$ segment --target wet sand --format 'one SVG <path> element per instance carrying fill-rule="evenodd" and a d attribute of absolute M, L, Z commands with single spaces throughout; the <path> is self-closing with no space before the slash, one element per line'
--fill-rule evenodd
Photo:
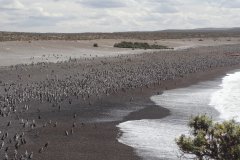
<path fill-rule="evenodd" d="M 9 101 L 11 95 L 16 96 L 15 92 L 19 94 L 21 98 L 27 100 L 23 103 L 17 103 L 16 112 L 10 112 L 10 116 L 4 115 L 11 105 L 7 103 L 10 106 L 0 106 L 4 116 L 0 117 L 1 123 L 1 130 L 3 133 L 8 132 L 8 139 L 3 139 L 9 147 L 8 154 L 12 158 L 14 150 L 14 144 L 6 142 L 9 138 L 13 137 L 16 132 L 20 134 L 24 131 L 24 137 L 27 143 L 19 147 L 18 152 L 18 157 L 26 151 L 34 153 L 34 159 L 58 160 L 99 159 L 134 159 L 140 159 L 131 147 L 118 143 L 117 137 L 121 135 L 116 125 L 124 121 L 130 120 L 147 119 L 158 119 L 170 114 L 169 111 L 154 104 L 150 100 L 151 95 L 160 94 L 164 90 L 187 86 L 202 81 L 218 77 L 233 69 L 240 68 L 240 61 L 239 57 L 233 57 L 225 54 L 230 52 L 235 53 L 240 50 L 238 45 L 231 46 L 210 47 L 205 47 L 183 51 L 152 53 L 106 58 L 84 59 L 60 63 L 42 63 L 34 65 L 20 65 L 13 67 L 3 67 L 0 71 L 0 77 L 1 83 L 0 87 L 1 97 L 1 101 Z M 53 103 L 55 98 L 63 95 L 56 96 L 54 90 L 62 88 L 66 99 L 61 102 L 61 110 Z M 35 97 L 42 92 L 49 96 L 41 102 L 35 99 L 32 100 L 28 95 Z M 71 86 L 80 87 L 84 92 L 78 96 L 73 94 L 79 90 Z M 28 123 L 28 127 L 22 128 L 21 119 Z M 84 79 L 84 76 L 88 81 L 81 81 L 84 85 L 78 83 L 78 79 Z M 36 126 L 31 129 L 30 125 L 34 119 Z M 27 104 L 30 106 L 26 111 L 23 104 Z M 4 157 L 5 152 L 1 149 L 1 157 Z M 7 127 L 8 121 L 11 121 L 11 125 Z M 164 68 L 159 68 L 162 63 Z M 46 143 L 48 147 L 44 147 Z M 22 95 L 27 97 L 22 98 Z"/>

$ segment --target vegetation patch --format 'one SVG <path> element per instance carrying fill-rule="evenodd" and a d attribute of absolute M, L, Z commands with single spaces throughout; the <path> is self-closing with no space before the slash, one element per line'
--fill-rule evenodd
<path fill-rule="evenodd" d="M 99 44 L 95 43 L 94 42 L 93 47 L 98 47 L 98 45 Z"/>
<path fill-rule="evenodd" d="M 172 49 L 174 48 L 170 48 L 166 46 L 155 44 L 151 45 L 147 43 L 137 42 L 129 42 L 123 41 L 119 43 L 115 43 L 114 46 L 114 47 L 121 48 L 125 48 L 140 49 Z"/>
<path fill-rule="evenodd" d="M 213 122 L 213 120 L 205 115 L 201 115 L 192 118 L 189 123 L 189 126 L 191 129 L 190 135 L 186 136 L 187 135 L 181 135 L 176 141 L 177 144 L 182 153 L 182 158 L 185 155 L 193 155 L 194 158 L 200 160 L 240 160 L 240 124 L 233 120 L 221 122 Z"/>

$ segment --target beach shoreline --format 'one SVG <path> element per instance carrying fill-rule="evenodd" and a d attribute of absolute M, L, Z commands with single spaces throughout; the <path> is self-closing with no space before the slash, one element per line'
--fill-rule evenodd
<path fill-rule="evenodd" d="M 84 127 L 80 127 L 76 132 L 79 136 L 84 137 L 88 142 L 82 146 L 81 143 L 85 141 L 80 139 L 77 145 L 81 147 L 76 154 L 75 152 L 72 157 L 67 157 L 63 155 L 56 156 L 58 152 L 51 157 L 52 154 L 43 154 L 38 157 L 34 157 L 37 159 L 52 159 L 60 158 L 60 159 L 64 157 L 68 159 L 100 159 L 112 159 L 116 160 L 121 159 L 126 159 L 137 160 L 142 158 L 137 156 L 133 148 L 120 143 L 118 140 L 122 133 L 117 126 L 121 123 L 128 121 L 146 119 L 160 119 L 165 117 L 171 114 L 168 110 L 164 108 L 153 103 L 150 99 L 151 96 L 158 94 L 159 90 L 163 91 L 165 89 L 165 85 L 168 86 L 168 89 L 173 89 L 185 87 L 196 84 L 200 82 L 211 80 L 225 76 L 229 71 L 233 71 L 240 68 L 240 65 L 231 67 L 214 69 L 207 72 L 192 74 L 185 78 L 173 80 L 168 81 L 161 86 L 153 85 L 141 92 L 141 89 L 132 90 L 127 93 L 112 95 L 103 100 L 103 106 L 101 107 L 106 107 L 106 105 L 113 105 L 118 108 L 118 106 L 122 107 L 121 102 L 125 102 L 128 101 L 130 96 L 134 99 L 133 101 L 128 103 L 124 103 L 125 106 L 138 108 L 137 104 L 141 104 L 143 107 L 136 111 L 131 112 L 121 120 L 117 121 L 109 122 L 94 122 L 86 123 Z M 65 128 L 68 127 L 64 126 L 59 132 L 63 134 Z M 43 139 L 48 139 L 50 135 L 44 134 L 45 135 Z M 81 149 L 87 147 L 90 151 L 83 150 Z M 56 131 L 49 129 L 52 131 L 48 131 L 52 134 Z M 55 152 L 59 150 L 54 148 Z M 104 143 L 102 137 L 105 137 L 104 140 Z M 74 139 L 70 141 L 73 143 Z"/>
<path fill-rule="evenodd" d="M 56 85 L 68 84 L 64 93 L 63 98 L 69 91 L 66 101 L 63 101 L 60 108 L 53 103 L 33 101 L 28 102 L 30 106 L 26 112 L 24 104 L 17 104 L 20 111 L 7 117 L 1 117 L 1 130 L 7 129 L 5 126 L 10 120 L 12 124 L 8 129 L 9 137 L 13 136 L 16 132 L 24 132 L 27 143 L 19 148 L 19 153 L 23 154 L 26 150 L 34 153 L 34 159 L 58 160 L 65 159 L 77 160 L 80 159 L 107 159 L 111 160 L 130 159 L 135 160 L 142 159 L 135 154 L 134 149 L 118 142 L 118 137 L 122 135 L 117 126 L 120 123 L 131 120 L 150 119 L 159 119 L 167 116 L 170 114 L 168 110 L 154 104 L 149 98 L 154 95 L 160 94 L 165 90 L 184 87 L 204 81 L 221 77 L 229 71 L 240 68 L 239 60 L 234 57 L 225 56 L 226 51 L 216 56 L 211 51 L 204 53 L 210 49 L 206 47 L 201 49 L 194 49 L 187 51 L 174 52 L 170 55 L 167 53 L 156 53 L 136 55 L 129 55 L 120 57 L 88 59 L 84 61 L 72 61 L 61 63 L 42 63 L 34 65 L 19 65 L 16 67 L 8 67 L 0 70 L 1 89 L 2 97 L 10 95 L 14 93 L 22 93 L 17 90 L 23 88 L 23 93 L 30 93 L 34 96 L 41 94 L 41 89 L 46 85 L 51 89 L 45 88 L 44 93 L 48 92 L 54 99 L 53 95 L 57 94 L 52 87 Z M 167 77 L 163 80 L 159 80 L 155 77 L 155 67 L 163 57 L 170 63 L 177 64 L 180 58 L 186 58 L 190 56 L 198 56 L 200 57 L 192 60 L 206 60 L 205 57 L 209 58 L 209 65 L 205 68 L 201 68 L 202 63 L 194 70 L 195 66 L 190 66 L 193 68 L 186 68 L 187 73 L 179 73 L 172 79 Z M 87 77 L 87 81 L 80 81 L 85 84 L 81 89 L 87 86 L 93 86 L 95 90 L 90 90 L 88 94 L 84 93 L 80 96 L 71 95 L 71 91 L 75 88 L 70 88 L 75 80 L 74 75 L 79 76 L 75 79 Z M 95 78 L 99 81 L 101 76 L 96 78 L 97 70 L 103 70 L 104 76 L 103 82 L 97 82 L 105 84 L 107 81 L 115 87 L 116 83 L 123 88 L 114 89 L 108 86 L 103 86 L 109 89 L 96 93 L 95 89 L 102 88 L 90 80 Z M 37 127 L 32 129 L 28 128 L 24 129 L 19 123 L 23 119 L 25 123 L 33 124 L 33 119 Z M 166 68 L 162 68 L 168 71 L 169 77 L 173 74 L 173 70 Z M 111 77 L 111 75 L 116 76 L 118 70 L 121 77 Z M 12 152 L 14 151 L 14 147 L 9 144 Z M 46 97 L 46 101 L 51 101 L 50 97 Z M 40 153 L 41 147 L 47 145 Z M 146 75 L 142 74 L 144 69 L 149 69 L 144 71 Z M 193 63 L 190 58 L 189 65 Z M 213 46 L 213 51 L 218 53 Z M 138 83 L 141 80 L 144 84 Z M 40 95 L 41 99 L 45 95 Z M 149 64 L 147 60 L 151 60 Z M 124 77 L 131 75 L 131 77 Z M 4 152 L 0 154 L 3 156 Z"/>
<path fill-rule="evenodd" d="M 142 144 L 142 142 L 136 142 L 136 140 L 133 136 L 133 142 L 131 142 L 131 137 L 130 139 L 129 135 L 134 135 L 134 134 L 132 130 L 128 131 L 128 121 L 130 122 L 129 125 L 136 125 L 136 124 L 140 123 L 150 123 L 149 126 L 152 123 L 156 122 L 157 123 L 159 121 L 151 121 L 156 119 L 156 120 L 164 118 L 164 119 L 171 115 L 171 113 L 172 112 L 158 104 L 154 104 L 156 107 L 157 108 L 146 106 L 147 107 L 143 109 L 135 112 L 130 113 L 130 115 L 125 118 L 127 120 L 118 124 L 117 126 L 120 130 L 120 134 L 124 134 L 123 131 L 130 132 L 123 136 L 123 140 L 120 136 L 119 138 L 119 142 L 124 144 L 128 144 L 134 148 L 134 152 L 138 155 L 144 156 L 140 158 L 141 159 L 146 156 L 148 159 L 151 153 L 152 152 L 148 153 L 150 151 L 146 149 L 146 154 L 141 152 L 145 152 L 145 151 L 142 147 L 145 145 L 141 146 L 136 146 L 136 144 Z M 173 90 L 182 88 L 186 88 L 190 87 L 199 83 L 203 83 L 208 81 L 212 81 L 217 82 L 224 77 L 229 73 L 234 72 L 238 70 L 240 66 L 239 65 L 237 66 L 226 68 L 220 68 L 212 70 L 211 71 L 198 74 L 193 74 L 183 80 L 187 80 L 187 83 L 184 82 L 176 83 L 174 81 L 165 83 L 169 86 L 169 90 Z M 161 112 L 161 110 L 166 111 L 164 110 L 168 111 L 168 113 L 163 115 L 159 114 L 158 116 L 158 112 Z M 158 95 L 156 91 L 152 91 L 153 95 L 151 96 L 154 96 Z M 155 139 L 158 136 L 165 136 L 160 134 L 161 135 L 156 135 Z M 164 88 L 161 87 L 162 91 L 164 92 Z M 136 137 L 138 134 L 139 130 L 137 130 Z M 158 110 L 156 113 L 155 109 L 158 108 Z M 150 144 L 151 142 L 152 138 L 149 142 Z M 139 119 L 141 121 L 137 122 Z M 147 145 L 147 147 L 151 147 L 149 146 Z M 129 140 L 130 142 L 126 141 Z M 136 120 L 136 123 L 134 122 Z M 184 132 L 181 133 L 184 134 Z M 153 158 L 154 159 L 158 157 Z"/>

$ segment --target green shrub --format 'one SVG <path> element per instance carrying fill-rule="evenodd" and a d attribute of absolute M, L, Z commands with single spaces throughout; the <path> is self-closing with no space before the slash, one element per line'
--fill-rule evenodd
<path fill-rule="evenodd" d="M 166 46 L 154 44 L 152 45 L 147 44 L 149 43 L 136 42 L 132 43 L 134 42 L 129 42 L 123 41 L 119 43 L 115 43 L 114 46 L 114 47 L 121 48 L 125 48 L 140 49 L 172 49 L 174 48 L 170 48 Z"/>
<path fill-rule="evenodd" d="M 234 120 L 226 121 L 222 123 L 214 123 L 211 118 L 210 118 L 205 115 L 200 115 L 202 116 L 197 116 L 190 120 L 189 125 L 191 132 L 190 136 L 182 135 L 175 141 L 183 154 L 189 154 L 194 155 L 197 159 L 202 160 L 208 159 L 219 160 L 240 160 L 240 124 L 236 123 Z"/>
<path fill-rule="evenodd" d="M 135 48 L 133 43 L 132 42 L 128 42 L 124 41 L 120 43 L 116 43 L 115 42 L 114 47 L 121 48 Z"/>
<path fill-rule="evenodd" d="M 98 47 L 98 45 L 99 44 L 95 43 L 94 42 L 93 47 Z"/>

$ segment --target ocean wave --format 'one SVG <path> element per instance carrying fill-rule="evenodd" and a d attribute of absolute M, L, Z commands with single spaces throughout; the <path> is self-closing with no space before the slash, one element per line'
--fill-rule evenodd
<path fill-rule="evenodd" d="M 177 146 L 174 139 L 183 134 L 187 134 L 189 129 L 188 130 L 187 123 L 191 116 L 202 114 L 207 114 L 212 117 L 217 118 L 219 114 L 214 108 L 208 105 L 212 94 L 222 88 L 217 87 L 221 81 L 217 80 L 215 81 L 210 81 L 197 84 L 186 88 L 182 88 L 165 91 L 162 95 L 158 95 L 151 97 L 151 100 L 158 105 L 166 108 L 170 110 L 171 115 L 163 119 L 151 120 L 148 119 L 135 121 L 129 121 L 119 124 L 118 126 L 123 133 L 121 137 L 117 140 L 122 143 L 135 148 L 137 154 L 145 159 L 152 160 L 173 160 L 177 159 L 180 154 Z"/>
<path fill-rule="evenodd" d="M 214 108 L 220 112 L 220 118 L 224 120 L 234 119 L 239 122 L 240 122 L 240 115 L 239 117 L 240 111 L 240 72 L 234 72 L 236 73 L 229 74 L 222 79 L 222 82 L 220 86 L 220 89 L 213 93 L 211 97 L 211 101 L 210 101 L 209 105 L 213 106 Z"/>

